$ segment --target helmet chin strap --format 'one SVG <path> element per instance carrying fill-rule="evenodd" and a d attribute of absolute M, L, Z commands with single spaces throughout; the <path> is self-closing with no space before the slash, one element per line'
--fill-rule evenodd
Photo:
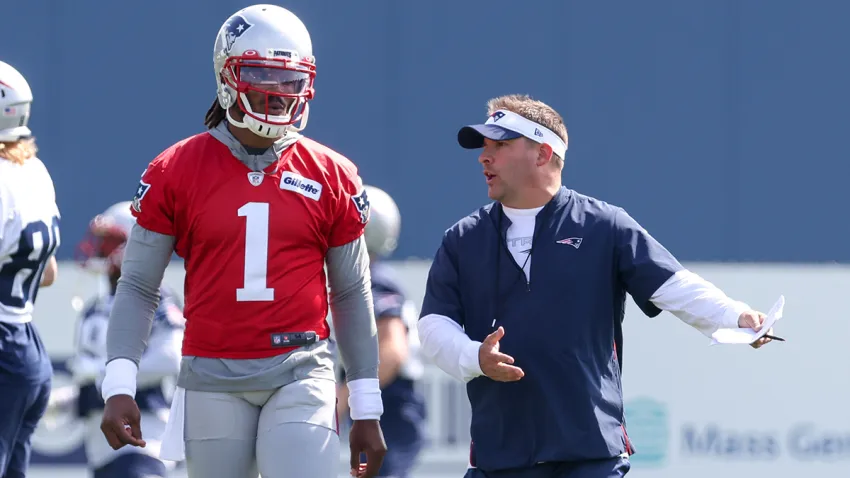
<path fill-rule="evenodd" d="M 236 127 L 250 130 L 253 133 L 259 136 L 272 139 L 276 139 L 284 136 L 287 131 L 287 127 L 283 125 L 273 125 L 257 120 L 246 115 L 243 119 L 243 121 L 239 121 L 232 117 L 229 108 L 226 112 L 226 117 L 231 124 Z M 244 120 L 248 118 L 248 122 Z"/>
<path fill-rule="evenodd" d="M 297 126 L 293 125 L 275 125 L 269 124 L 246 115 L 241 122 L 237 120 L 231 115 L 230 108 L 226 109 L 226 117 L 230 124 L 238 128 L 248 129 L 259 136 L 269 138 L 280 138 L 286 135 L 288 131 L 299 132 L 304 130 L 306 126 L 309 114 L 309 103 L 305 103 L 303 112 Z M 248 123 L 244 120 L 248 118 Z"/>
<path fill-rule="evenodd" d="M 309 102 L 306 102 L 304 106 L 304 110 L 299 121 L 299 126 L 291 125 L 290 130 L 296 132 L 303 131 L 306 127 L 309 115 Z"/>

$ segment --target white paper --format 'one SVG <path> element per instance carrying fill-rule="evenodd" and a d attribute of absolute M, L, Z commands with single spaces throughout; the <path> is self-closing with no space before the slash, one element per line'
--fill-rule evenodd
<path fill-rule="evenodd" d="M 778 300 L 766 315 L 765 322 L 759 332 L 757 332 L 750 328 L 727 328 L 719 329 L 712 334 L 712 340 L 710 345 L 723 344 L 751 344 L 766 334 L 782 316 L 785 302 L 784 296 L 781 295 Z"/>

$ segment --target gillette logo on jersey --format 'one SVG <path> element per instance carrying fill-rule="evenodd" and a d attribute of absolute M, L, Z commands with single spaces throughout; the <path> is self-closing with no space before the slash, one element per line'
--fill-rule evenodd
<path fill-rule="evenodd" d="M 322 186 L 319 182 L 307 179 L 295 173 L 289 172 L 283 172 L 281 175 L 280 188 L 286 190 L 294 191 L 318 202 L 322 191 Z"/>
<path fill-rule="evenodd" d="M 172 146 L 151 162 L 142 179 L 149 187 L 139 200 L 140 207 L 132 210 L 139 226 L 152 231 L 173 236 L 175 252 L 185 260 L 185 310 L 186 327 L 182 354 L 201 357 L 245 359 L 263 358 L 285 353 L 294 348 L 273 344 L 271 336 L 314 330 L 319 340 L 328 339 L 328 292 L 324 266 L 328 249 L 345 245 L 359 239 L 363 233 L 362 211 L 353 198 L 358 195 L 362 184 L 353 162 L 304 136 L 282 152 L 278 161 L 264 170 L 264 179 L 260 187 L 245 180 L 245 165 L 235 159 L 229 147 L 211 133 L 202 133 Z M 201 180 L 196 172 L 200 170 L 206 171 Z"/>

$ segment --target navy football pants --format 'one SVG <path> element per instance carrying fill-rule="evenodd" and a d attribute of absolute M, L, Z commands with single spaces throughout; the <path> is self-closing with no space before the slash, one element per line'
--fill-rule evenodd
<path fill-rule="evenodd" d="M 51 381 L 37 382 L 30 382 L 0 372 L 0 478 L 25 478 L 31 455 L 31 439 L 38 423 L 46 411 L 51 391 Z"/>
<path fill-rule="evenodd" d="M 487 472 L 474 468 L 469 468 L 463 478 L 623 478 L 630 469 L 630 463 L 627 458 L 617 457 L 609 459 L 569 463 L 544 463 L 531 468 Z"/>
<path fill-rule="evenodd" d="M 395 446 L 385 437 L 387 444 L 387 451 L 385 455 L 380 469 L 377 478 L 409 478 L 412 470 L 416 464 L 421 450 L 421 444 L 418 443 L 410 445 Z M 366 463 L 367 459 L 366 454 L 361 454 L 361 463 Z"/>
<path fill-rule="evenodd" d="M 93 471 L 93 478 L 142 478 L 167 477 L 167 471 L 164 463 L 157 459 L 147 455 L 136 453 L 127 453 L 119 456 L 109 463 Z"/>

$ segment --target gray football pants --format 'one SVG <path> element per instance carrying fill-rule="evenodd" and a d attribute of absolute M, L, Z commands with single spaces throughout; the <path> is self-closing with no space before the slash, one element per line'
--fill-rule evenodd
<path fill-rule="evenodd" d="M 226 393 L 186 391 L 184 434 L 188 478 L 257 478 L 259 473 L 264 478 L 337 478 L 340 467 L 340 444 L 337 432 L 335 384 L 332 380 L 310 378 L 294 382 L 276 390 Z"/>

